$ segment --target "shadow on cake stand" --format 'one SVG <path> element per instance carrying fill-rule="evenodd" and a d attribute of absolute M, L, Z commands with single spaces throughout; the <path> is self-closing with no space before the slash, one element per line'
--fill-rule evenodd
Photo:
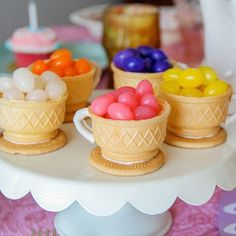
<path fill-rule="evenodd" d="M 171 217 L 168 210 L 178 197 L 187 203 L 193 205 L 200 205 L 205 203 L 212 197 L 216 185 L 226 190 L 232 190 L 236 185 L 236 148 L 235 144 L 236 134 L 236 123 L 232 124 L 225 128 L 229 136 L 225 144 L 209 149 L 184 149 L 163 145 L 163 151 L 166 156 L 167 162 L 159 171 L 146 175 L 134 177 L 117 177 L 100 172 L 90 166 L 88 159 L 90 151 L 94 146 L 80 136 L 75 129 L 73 124 L 65 124 L 62 128 L 68 136 L 68 144 L 62 149 L 46 154 L 35 156 L 12 155 L 1 152 L 0 157 L 0 189 L 5 196 L 11 199 L 18 199 L 30 192 L 38 205 L 49 211 L 58 212 L 55 219 L 55 226 L 61 236 L 121 236 L 155 236 L 164 235 L 169 229 L 171 225 Z"/>

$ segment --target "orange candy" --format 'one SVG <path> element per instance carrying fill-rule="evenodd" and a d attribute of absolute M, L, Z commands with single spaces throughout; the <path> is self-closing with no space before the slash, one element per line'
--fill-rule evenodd
<path fill-rule="evenodd" d="M 48 70 L 48 65 L 42 60 L 38 60 L 34 62 L 32 68 L 32 72 L 38 75 L 41 75 L 44 71 Z"/>
<path fill-rule="evenodd" d="M 78 73 L 76 69 L 77 68 L 75 68 L 71 66 L 72 67 L 68 67 L 64 69 L 64 76 L 76 76 Z"/>
<path fill-rule="evenodd" d="M 64 75 L 64 70 L 62 68 L 56 67 L 50 67 L 49 70 L 57 74 L 58 76 L 63 77 L 64 77 L 65 73 Z"/>
<path fill-rule="evenodd" d="M 72 59 L 65 56 L 61 56 L 63 57 L 60 57 L 51 61 L 50 64 L 53 67 L 58 67 L 64 69 L 71 66 L 72 62 Z"/>
<path fill-rule="evenodd" d="M 91 69 L 91 65 L 89 61 L 85 58 L 80 58 L 82 59 L 78 59 L 75 63 L 75 67 L 78 73 L 79 74 L 83 74 L 89 72 Z"/>
<path fill-rule="evenodd" d="M 50 57 L 51 60 L 53 60 L 57 59 L 61 57 L 66 57 L 72 60 L 72 55 L 71 53 L 68 49 L 62 48 L 60 49 L 59 49 L 54 52 L 53 53 Z"/>

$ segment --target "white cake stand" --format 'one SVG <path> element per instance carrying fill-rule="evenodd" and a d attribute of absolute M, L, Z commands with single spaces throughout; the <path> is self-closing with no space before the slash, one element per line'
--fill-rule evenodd
<path fill-rule="evenodd" d="M 158 171 L 147 175 L 136 177 L 118 177 L 105 174 L 98 171 L 91 167 L 88 162 L 89 151 L 94 147 L 79 135 L 72 124 L 65 124 L 62 129 L 68 134 L 69 142 L 65 147 L 57 151 L 39 156 L 32 156 L 10 155 L 0 152 L 0 189 L 5 196 L 11 199 L 18 199 L 30 192 L 38 204 L 46 210 L 59 212 L 55 219 L 55 226 L 58 232 L 62 236 L 162 236 L 168 231 L 171 225 L 171 217 L 168 210 L 177 197 L 192 205 L 199 205 L 208 201 L 212 195 L 216 185 L 226 190 L 232 190 L 236 185 L 236 123 L 227 127 L 228 138 L 226 143 L 215 148 L 198 150 L 184 149 L 164 145 L 163 150 L 166 155 L 167 161 L 166 165 Z"/>

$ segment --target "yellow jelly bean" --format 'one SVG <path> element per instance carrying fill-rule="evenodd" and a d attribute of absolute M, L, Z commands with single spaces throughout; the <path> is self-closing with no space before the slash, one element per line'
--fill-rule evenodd
<path fill-rule="evenodd" d="M 175 81 L 179 79 L 180 75 L 182 72 L 182 70 L 178 68 L 173 68 L 166 70 L 163 74 L 163 80 L 166 81 Z"/>
<path fill-rule="evenodd" d="M 193 88 L 183 88 L 182 90 L 181 88 L 180 95 L 188 97 L 202 97 L 203 95 L 203 94 L 199 89 Z"/>
<path fill-rule="evenodd" d="M 218 76 L 216 72 L 210 67 L 206 66 L 200 66 L 198 69 L 204 74 L 205 78 L 204 82 L 203 80 L 203 85 L 207 86 L 208 85 L 217 80 L 218 80 Z"/>
<path fill-rule="evenodd" d="M 205 79 L 203 74 L 199 69 L 193 68 L 186 68 L 181 74 L 179 79 L 178 80 L 180 86 L 186 88 L 195 88 L 199 86 L 203 83 L 204 79 Z"/>
<path fill-rule="evenodd" d="M 218 81 L 213 82 L 206 87 L 204 91 L 204 96 L 216 96 L 224 94 L 227 90 L 228 89 L 228 85 L 225 81 L 221 80 L 216 80 Z"/>
<path fill-rule="evenodd" d="M 167 82 L 163 82 L 160 87 L 162 91 L 163 90 L 165 92 L 175 94 L 179 94 L 180 88 L 179 84 L 177 83 L 179 82 L 171 81 L 165 81 Z"/>

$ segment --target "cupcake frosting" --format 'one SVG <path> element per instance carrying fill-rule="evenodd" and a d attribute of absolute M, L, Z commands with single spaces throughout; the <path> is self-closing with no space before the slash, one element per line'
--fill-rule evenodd
<path fill-rule="evenodd" d="M 15 31 L 10 39 L 7 41 L 6 46 L 10 49 L 15 52 L 28 53 L 47 53 L 52 51 L 56 49 L 58 45 L 58 41 L 56 33 L 52 30 L 48 28 L 41 28 L 35 32 L 30 31 L 28 27 L 23 27 L 25 28 L 20 28 Z"/>

